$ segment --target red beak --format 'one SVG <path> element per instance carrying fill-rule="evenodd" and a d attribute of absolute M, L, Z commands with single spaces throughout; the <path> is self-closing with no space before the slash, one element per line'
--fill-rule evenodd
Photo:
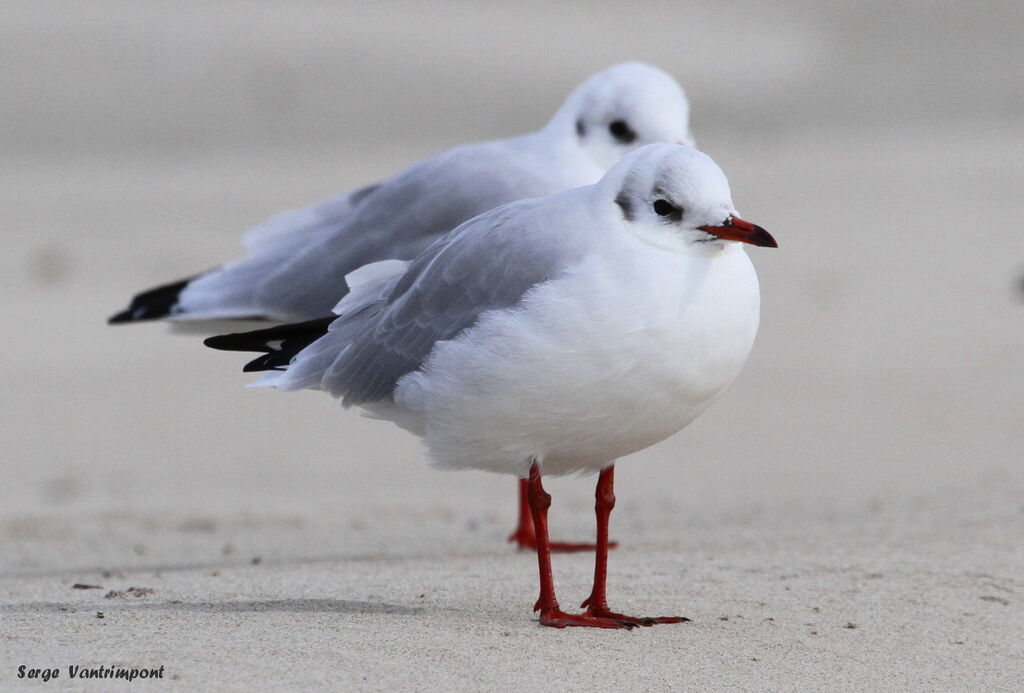
<path fill-rule="evenodd" d="M 742 242 L 763 247 L 778 247 L 774 238 L 763 228 L 734 216 L 728 218 L 722 226 L 703 226 L 698 228 L 723 239 Z"/>

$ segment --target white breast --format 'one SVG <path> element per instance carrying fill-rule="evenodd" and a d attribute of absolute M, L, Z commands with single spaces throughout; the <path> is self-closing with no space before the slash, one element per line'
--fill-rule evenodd
<path fill-rule="evenodd" d="M 396 407 L 412 415 L 435 463 L 441 467 L 478 469 L 523 474 L 533 458 L 540 460 L 547 475 L 601 468 L 614 460 L 658 442 L 688 425 L 738 374 L 751 349 L 758 323 L 759 297 L 755 270 L 739 244 L 728 244 L 723 251 L 708 255 L 686 255 L 649 247 L 591 257 L 566 276 L 538 287 L 515 309 L 490 312 L 457 339 L 438 345 L 422 369 L 401 380 L 395 397 Z"/>

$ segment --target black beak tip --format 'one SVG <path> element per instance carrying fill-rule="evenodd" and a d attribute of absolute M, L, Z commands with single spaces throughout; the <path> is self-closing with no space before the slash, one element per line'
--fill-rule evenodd
<path fill-rule="evenodd" d="M 756 225 L 756 234 L 755 239 L 758 246 L 764 247 L 777 248 L 778 244 L 771 234 L 767 232 L 764 228 Z"/>

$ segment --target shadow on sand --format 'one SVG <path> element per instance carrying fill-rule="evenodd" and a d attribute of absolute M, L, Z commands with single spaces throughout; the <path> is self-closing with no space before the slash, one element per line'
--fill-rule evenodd
<path fill-rule="evenodd" d="M 281 599 L 275 600 L 210 601 L 188 602 L 176 600 L 157 602 L 123 601 L 107 601 L 91 604 L 44 601 L 18 603 L 0 606 L 0 614 L 60 612 L 70 613 L 100 611 L 106 613 L 120 611 L 181 611 L 211 614 L 266 613 L 312 613 L 403 615 L 415 615 L 423 612 L 422 608 L 376 602 L 329 599 Z"/>

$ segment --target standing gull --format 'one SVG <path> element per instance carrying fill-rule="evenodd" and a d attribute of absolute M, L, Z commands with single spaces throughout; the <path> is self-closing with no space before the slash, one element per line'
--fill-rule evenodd
<path fill-rule="evenodd" d="M 461 146 L 423 161 L 385 181 L 348 193 L 318 206 L 280 215 L 245 234 L 249 256 L 214 270 L 140 293 L 127 308 L 110 318 L 111 324 L 162 319 L 180 321 L 265 318 L 282 321 L 314 320 L 312 329 L 326 323 L 321 320 L 349 290 L 344 276 L 367 263 L 389 259 L 411 260 L 453 227 L 496 206 L 520 199 L 547 195 L 595 182 L 622 156 L 651 142 L 693 142 L 688 128 L 689 106 L 682 88 L 664 71 L 643 63 L 632 62 L 614 66 L 590 77 L 573 91 L 548 124 L 540 131 L 511 139 Z M 526 505 L 525 485 L 520 483 L 519 524 L 509 539 L 522 548 L 535 547 L 535 533 Z M 553 548 L 562 551 L 591 549 L 594 545 L 557 542 Z"/>
<path fill-rule="evenodd" d="M 541 593 L 535 605 L 542 625 L 617 628 L 680 622 L 682 617 L 635 618 L 611 611 L 605 598 L 609 517 L 614 504 L 613 479 L 615 460 L 665 439 L 692 422 L 739 373 L 751 349 L 758 326 L 759 294 L 756 274 L 740 243 L 776 247 L 768 232 L 738 217 L 725 175 L 708 156 L 686 146 L 649 145 L 621 160 L 597 183 L 545 198 L 511 203 L 469 220 L 411 262 L 389 261 L 372 264 L 349 275 L 351 291 L 336 307 L 338 317 L 314 335 L 287 327 L 208 339 L 208 346 L 225 349 L 251 348 L 267 352 L 249 370 L 267 370 L 258 384 L 288 391 L 316 387 L 421 436 L 436 467 L 507 472 L 527 481 L 528 503 L 536 530 Z M 562 474 L 599 471 L 596 496 L 597 548 L 593 588 L 579 615 L 562 612 L 554 593 L 547 526 L 550 497 L 542 487 L 542 474 Z"/>

